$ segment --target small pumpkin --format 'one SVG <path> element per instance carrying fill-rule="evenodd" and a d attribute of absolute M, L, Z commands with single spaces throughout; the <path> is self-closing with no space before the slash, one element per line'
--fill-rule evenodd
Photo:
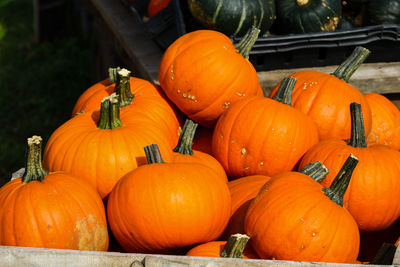
<path fill-rule="evenodd" d="M 341 4 L 341 0 L 280 0 L 276 2 L 277 19 L 276 26 L 284 33 L 305 33 L 327 31 L 334 31 L 336 28 L 341 17 L 342 8 Z"/>
<path fill-rule="evenodd" d="M 196 133 L 194 137 L 192 147 L 196 150 L 212 155 L 212 148 L 211 150 L 212 142 L 213 128 L 208 128 L 201 125 L 197 125 Z"/>
<path fill-rule="evenodd" d="M 87 183 L 75 176 L 64 172 L 49 172 L 43 169 L 41 162 L 42 140 L 38 135 L 28 138 L 28 149 L 25 172 L 22 177 L 10 181 L 0 188 L 0 245 L 65 249 L 107 251 L 109 241 L 106 217 L 104 205 L 98 193 Z"/>
<path fill-rule="evenodd" d="M 368 146 L 366 142 L 363 126 L 363 116 L 360 105 L 357 102 L 350 105 L 351 114 L 352 134 L 348 142 L 338 139 L 325 140 L 320 142 L 309 150 L 305 154 L 300 163 L 300 168 L 306 164 L 317 161 L 321 161 L 330 171 L 327 177 L 320 183 L 325 187 L 329 187 L 335 176 L 339 171 L 348 154 L 352 153 L 360 160 L 354 172 L 353 177 L 345 196 L 344 197 L 344 205 L 350 212 L 357 222 L 360 231 L 365 232 L 379 231 L 387 228 L 394 223 L 400 215 L 400 202 L 394 200 L 392 196 L 400 195 L 400 152 L 384 145 L 377 144 Z"/>
<path fill-rule="evenodd" d="M 221 115 L 214 129 L 212 147 L 213 155 L 222 165 L 230 178 L 234 179 L 251 175 L 262 175 L 271 176 L 284 171 L 290 171 L 297 167 L 299 161 L 306 151 L 318 142 L 318 131 L 315 123 L 306 115 L 290 105 L 292 91 L 296 81 L 293 77 L 284 80 L 274 99 L 260 96 L 249 97 L 235 103 Z"/>
<path fill-rule="evenodd" d="M 250 243 L 260 258 L 267 259 L 347 263 L 355 263 L 358 254 L 360 238 L 357 224 L 349 212 L 343 206 L 343 197 L 354 169 L 358 161 L 354 156 L 350 155 L 348 159 L 330 187 L 325 189 L 321 184 L 315 181 L 305 174 L 294 172 L 284 172 L 272 177 L 263 187 L 250 205 L 245 220 L 245 232 L 251 238 Z"/>
<path fill-rule="evenodd" d="M 109 225 L 116 239 L 127 252 L 160 252 L 207 242 L 215 240 L 221 235 L 228 222 L 230 214 L 230 195 L 226 182 L 222 181 L 212 169 L 201 164 L 195 163 L 164 163 L 155 144 L 145 147 L 147 160 L 149 164 L 141 166 L 130 172 L 120 179 L 111 192 L 108 200 L 107 211 Z"/>
<path fill-rule="evenodd" d="M 237 0 L 222 1 L 214 0 L 187 0 L 191 15 L 201 24 L 206 28 L 219 31 L 229 36 L 243 36 L 253 25 L 260 29 L 260 35 L 264 34 L 271 26 L 275 18 L 275 1 L 271 0 L 265 0 L 261 1 L 255 0 L 249 0 L 245 1 Z"/>
<path fill-rule="evenodd" d="M 150 0 L 147 11 L 150 18 L 154 16 L 162 10 L 166 8 L 169 5 L 170 1 L 171 0 Z"/>
<path fill-rule="evenodd" d="M 239 43 L 234 46 L 231 40 L 225 35 L 219 32 L 210 30 L 201 30 L 190 32 L 180 37 L 172 43 L 164 53 L 160 63 L 158 76 L 161 87 L 170 100 L 190 119 L 204 126 L 212 128 L 219 116 L 235 102 L 246 97 L 263 94 L 258 80 L 257 73 L 252 64 L 248 60 L 249 52 L 259 33 L 258 29 L 253 28 L 251 32 Z"/>

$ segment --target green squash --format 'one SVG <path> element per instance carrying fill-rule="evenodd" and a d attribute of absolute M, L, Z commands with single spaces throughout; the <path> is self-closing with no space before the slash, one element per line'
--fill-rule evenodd
<path fill-rule="evenodd" d="M 388 23 L 400 24 L 400 0 L 370 0 L 367 6 L 366 18 L 368 24 L 373 25 Z"/>
<path fill-rule="evenodd" d="M 341 4 L 341 0 L 277 0 L 276 3 L 277 18 L 276 25 L 280 32 L 285 33 L 305 33 L 327 31 L 331 31 L 335 30 L 341 17 L 342 8 Z"/>
<path fill-rule="evenodd" d="M 260 35 L 261 35 L 268 31 L 272 24 L 275 18 L 275 4 L 274 0 L 192 0 L 187 0 L 190 12 L 197 22 L 206 28 L 219 31 L 229 36 L 236 36 L 241 37 L 253 26 L 254 26 L 260 29 Z"/>

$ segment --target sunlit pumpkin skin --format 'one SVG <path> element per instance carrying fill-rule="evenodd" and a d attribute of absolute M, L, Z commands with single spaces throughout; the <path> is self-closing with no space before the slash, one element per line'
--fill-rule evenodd
<path fill-rule="evenodd" d="M 373 145 L 367 146 L 355 145 L 351 145 L 351 142 L 356 139 L 352 137 L 349 144 L 342 140 L 335 139 L 322 141 L 310 149 L 304 156 L 300 163 L 299 168 L 311 162 L 319 161 L 323 163 L 330 171 L 327 177 L 320 183 L 325 187 L 329 187 L 349 153 L 354 155 L 360 160 L 354 171 L 352 179 L 344 197 L 344 205 L 350 212 L 357 222 L 360 231 L 367 232 L 383 230 L 391 225 L 400 216 L 400 202 L 395 200 L 392 196 L 396 196 L 400 194 L 400 152 L 383 145 Z"/>
<path fill-rule="evenodd" d="M 225 245 L 226 245 L 227 241 L 213 241 L 207 243 L 201 244 L 193 248 L 186 253 L 186 256 L 205 257 L 220 257 L 221 252 Z M 258 259 L 260 258 L 248 244 L 244 249 L 243 254 L 243 259 Z"/>
<path fill-rule="evenodd" d="M 247 210 L 251 202 L 256 196 L 264 184 L 269 181 L 270 177 L 261 175 L 253 175 L 244 177 L 234 180 L 228 182 L 228 186 L 230 191 L 232 208 L 231 215 L 228 225 L 225 230 L 221 238 L 222 239 L 226 239 L 230 236 L 237 233 L 244 233 L 244 221 Z"/>
<path fill-rule="evenodd" d="M 368 102 L 371 110 L 372 116 L 372 125 L 371 130 L 366 141 L 370 144 L 374 144 L 374 143 L 386 145 L 398 150 L 400 149 L 400 112 L 398 108 L 388 99 L 384 96 L 380 94 L 373 93 L 369 93 L 364 95 Z"/>
<path fill-rule="evenodd" d="M 251 204 L 245 219 L 245 230 L 250 239 L 250 243 L 255 251 L 261 258 L 266 259 L 327 262 L 348 263 L 355 263 L 359 248 L 359 231 L 353 218 L 347 210 L 334 202 L 324 194 L 322 185 L 315 181 L 305 174 L 294 172 L 284 172 L 273 177 L 265 184 Z"/>
<path fill-rule="evenodd" d="M 0 188 L 0 245 L 64 249 L 107 251 L 109 242 L 105 210 L 102 200 L 96 191 L 89 184 L 70 174 L 63 172 L 47 172 L 40 178 L 44 180 L 32 180 L 25 182 L 24 177 L 11 180 Z"/>
<path fill-rule="evenodd" d="M 254 95 L 262 95 L 262 90 L 257 75 L 256 71 L 253 66 L 235 47 L 227 36 L 219 32 L 210 30 L 199 30 L 185 34 L 172 43 L 165 52 L 160 63 L 158 75 L 160 84 L 165 93 L 172 102 L 185 114 L 191 119 L 206 127 L 212 127 L 220 115 L 231 106 L 230 105 L 239 100 Z"/>
<path fill-rule="evenodd" d="M 216 240 L 222 233 L 228 222 L 230 214 L 230 194 L 226 183 L 221 180 L 213 170 L 201 164 L 193 163 L 151 163 L 137 168 L 123 177 L 115 186 L 109 196 L 107 207 L 108 220 L 111 230 L 121 246 L 128 252 L 159 252 Z"/>
<path fill-rule="evenodd" d="M 97 189 L 103 199 L 107 196 L 117 181 L 124 175 L 135 168 L 146 163 L 145 154 L 142 147 L 152 143 L 157 142 L 166 160 L 171 160 L 172 151 L 169 140 L 156 125 L 149 123 L 149 120 L 143 116 L 139 109 L 137 113 L 129 109 L 122 108 L 119 115 L 122 126 L 115 129 L 99 129 L 97 125 L 99 121 L 99 111 L 92 111 L 83 113 L 74 117 L 63 124 L 53 132 L 48 141 L 44 153 L 44 159 L 43 163 L 45 168 L 51 171 L 55 171 L 60 170 L 74 174 L 85 180 Z"/>
<path fill-rule="evenodd" d="M 233 179 L 251 175 L 261 175 L 272 176 L 280 172 L 289 171 L 294 169 L 305 152 L 318 142 L 318 133 L 316 125 L 309 117 L 300 111 L 288 105 L 272 99 L 260 96 L 253 96 L 239 101 L 233 104 L 219 119 L 214 130 L 212 148 L 214 157 L 220 162 L 226 171 L 229 177 Z"/>
<path fill-rule="evenodd" d="M 150 18 L 154 16 L 169 5 L 170 1 L 171 0 L 150 0 L 148 7 L 148 14 Z"/>

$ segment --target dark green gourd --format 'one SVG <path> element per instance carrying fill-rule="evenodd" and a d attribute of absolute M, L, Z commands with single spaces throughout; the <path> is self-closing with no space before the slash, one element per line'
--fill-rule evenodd
<path fill-rule="evenodd" d="M 400 0 L 370 0 L 367 6 L 367 11 L 366 13 L 368 24 L 373 25 L 381 24 L 386 23 L 391 23 L 400 24 Z"/>

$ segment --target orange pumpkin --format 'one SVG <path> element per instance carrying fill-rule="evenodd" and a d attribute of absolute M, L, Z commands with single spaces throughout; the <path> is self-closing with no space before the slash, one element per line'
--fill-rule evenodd
<path fill-rule="evenodd" d="M 289 76 L 296 78 L 297 82 L 293 91 L 292 106 L 306 114 L 315 121 L 318 127 L 320 141 L 333 138 L 346 140 L 350 138 L 351 128 L 349 106 L 353 101 L 361 104 L 364 116 L 365 126 L 365 133 L 367 136 L 371 128 L 371 112 L 368 103 L 362 93 L 357 89 L 348 83 L 348 81 L 353 73 L 368 55 L 369 50 L 358 47 L 350 57 L 346 61 L 341 64 L 333 74 L 329 74 L 311 70 L 297 72 Z M 279 85 L 269 94 L 272 98 L 279 86 Z"/>
<path fill-rule="evenodd" d="M 171 0 L 150 0 L 148 7 L 148 13 L 149 17 L 152 17 L 165 8 L 169 5 L 170 1 Z"/>
<path fill-rule="evenodd" d="M 300 164 L 300 168 L 309 162 L 320 161 L 331 171 L 323 182 L 320 183 L 325 187 L 329 187 L 349 153 L 353 154 L 359 159 L 359 163 L 356 168 L 351 182 L 345 196 L 345 202 L 344 206 L 348 209 L 355 219 L 361 231 L 366 232 L 377 231 L 382 230 L 390 226 L 400 215 L 400 202 L 393 199 L 393 196 L 400 195 L 400 152 L 383 145 L 375 145 L 367 146 L 364 133 L 361 109 L 359 104 L 351 103 L 352 125 L 352 135 L 349 142 L 336 139 L 322 141 L 310 149 L 304 156 Z"/>
<path fill-rule="evenodd" d="M 101 111 L 93 111 L 80 114 L 67 121 L 52 133 L 48 141 L 45 150 L 43 163 L 46 169 L 53 171 L 61 170 L 74 174 L 87 181 L 96 188 L 102 198 L 106 197 L 119 179 L 134 168 L 146 163 L 143 147 L 150 143 L 157 142 L 166 159 L 170 161 L 172 152 L 168 138 L 164 136 L 162 130 L 152 123 L 145 117 L 141 116 L 143 111 L 135 112 L 131 109 L 119 109 L 118 97 L 114 94 L 103 99 Z"/>
<path fill-rule="evenodd" d="M 263 94 L 256 71 L 251 63 L 247 60 L 249 51 L 257 38 L 259 30 L 254 28 L 251 34 L 248 34 L 246 41 L 237 45 L 238 49 L 233 45 L 231 40 L 225 35 L 219 32 L 210 30 L 199 30 L 185 34 L 172 43 L 165 52 L 160 63 L 158 76 L 161 87 L 172 102 L 185 114 L 194 121 L 204 126 L 212 127 L 220 115 L 234 103 L 239 100 L 251 96 Z"/>
<path fill-rule="evenodd" d="M 212 150 L 211 145 L 212 147 L 212 142 L 213 128 L 208 128 L 201 125 L 198 125 L 194 138 L 192 146 L 193 149 L 212 155 Z"/>
<path fill-rule="evenodd" d="M 159 127 L 163 127 L 162 132 L 168 134 L 172 148 L 178 140 L 179 134 L 179 121 L 181 114 L 166 97 L 158 86 L 143 79 L 130 76 L 131 72 L 125 69 L 113 68 L 109 68 L 110 77 L 102 82 L 97 83 L 85 91 L 78 99 L 73 109 L 73 116 L 78 113 L 87 112 L 100 109 L 102 99 L 109 96 L 114 92 L 118 94 L 121 108 L 126 109 L 133 109 L 137 115 L 147 119 L 151 122 L 158 124 Z"/>
<path fill-rule="evenodd" d="M 262 175 L 271 176 L 281 172 L 293 170 L 306 151 L 318 142 L 318 132 L 315 123 L 305 114 L 290 106 L 290 97 L 296 80 L 288 77 L 282 85 L 275 99 L 258 96 L 249 97 L 241 100 L 234 104 L 220 117 L 214 130 L 212 148 L 214 157 L 219 161 L 232 179 L 252 175 Z"/>
<path fill-rule="evenodd" d="M 250 246 L 246 246 L 249 237 L 245 235 L 240 235 L 236 234 L 231 236 L 227 241 L 213 241 L 198 245 L 193 248 L 186 253 L 187 256 L 208 257 L 221 257 L 234 258 L 255 259 L 259 259 L 258 255 L 256 254 Z"/>
<path fill-rule="evenodd" d="M 110 194 L 107 206 L 108 222 L 115 237 L 124 249 L 128 252 L 160 252 L 211 241 L 217 239 L 222 233 L 228 222 L 230 213 L 230 199 L 229 190 L 226 183 L 222 181 L 212 169 L 197 163 L 164 163 L 155 146 L 150 146 L 145 149 L 149 164 L 141 166 L 130 172 L 118 181 Z"/>
<path fill-rule="evenodd" d="M 63 172 L 48 172 L 43 169 L 41 163 L 41 154 L 42 140 L 38 135 L 28 139 L 28 152 L 26 168 L 23 177 L 12 180 L 5 184 L 0 190 L 0 245 L 66 249 L 107 251 L 109 241 L 105 210 L 102 200 L 96 191 L 87 183 L 70 174 Z"/>
<path fill-rule="evenodd" d="M 373 93 L 369 93 L 364 95 L 368 102 L 371 110 L 372 116 L 372 127 L 367 139 L 368 144 L 374 144 L 374 143 L 386 145 L 398 150 L 400 149 L 400 112 L 398 108 L 388 99 L 384 96 L 380 94 Z"/>
<path fill-rule="evenodd" d="M 265 184 L 249 207 L 245 220 L 245 231 L 250 238 L 250 242 L 253 248 L 260 257 L 266 259 L 327 262 L 348 263 L 355 263 L 358 254 L 360 238 L 357 224 L 349 212 L 342 206 L 343 196 L 351 177 L 352 172 L 357 163 L 357 158 L 350 156 L 330 188 L 325 189 L 318 183 L 303 173 L 291 172 L 281 173 L 273 177 Z"/>
<path fill-rule="evenodd" d="M 174 149 L 173 158 L 173 162 L 179 163 L 188 162 L 192 162 L 202 164 L 213 169 L 224 182 L 229 182 L 227 177 L 224 169 L 221 165 L 215 158 L 208 154 L 198 151 L 192 149 L 192 145 L 196 130 L 198 124 L 188 119 L 187 119 L 182 130 L 177 146 Z"/>

